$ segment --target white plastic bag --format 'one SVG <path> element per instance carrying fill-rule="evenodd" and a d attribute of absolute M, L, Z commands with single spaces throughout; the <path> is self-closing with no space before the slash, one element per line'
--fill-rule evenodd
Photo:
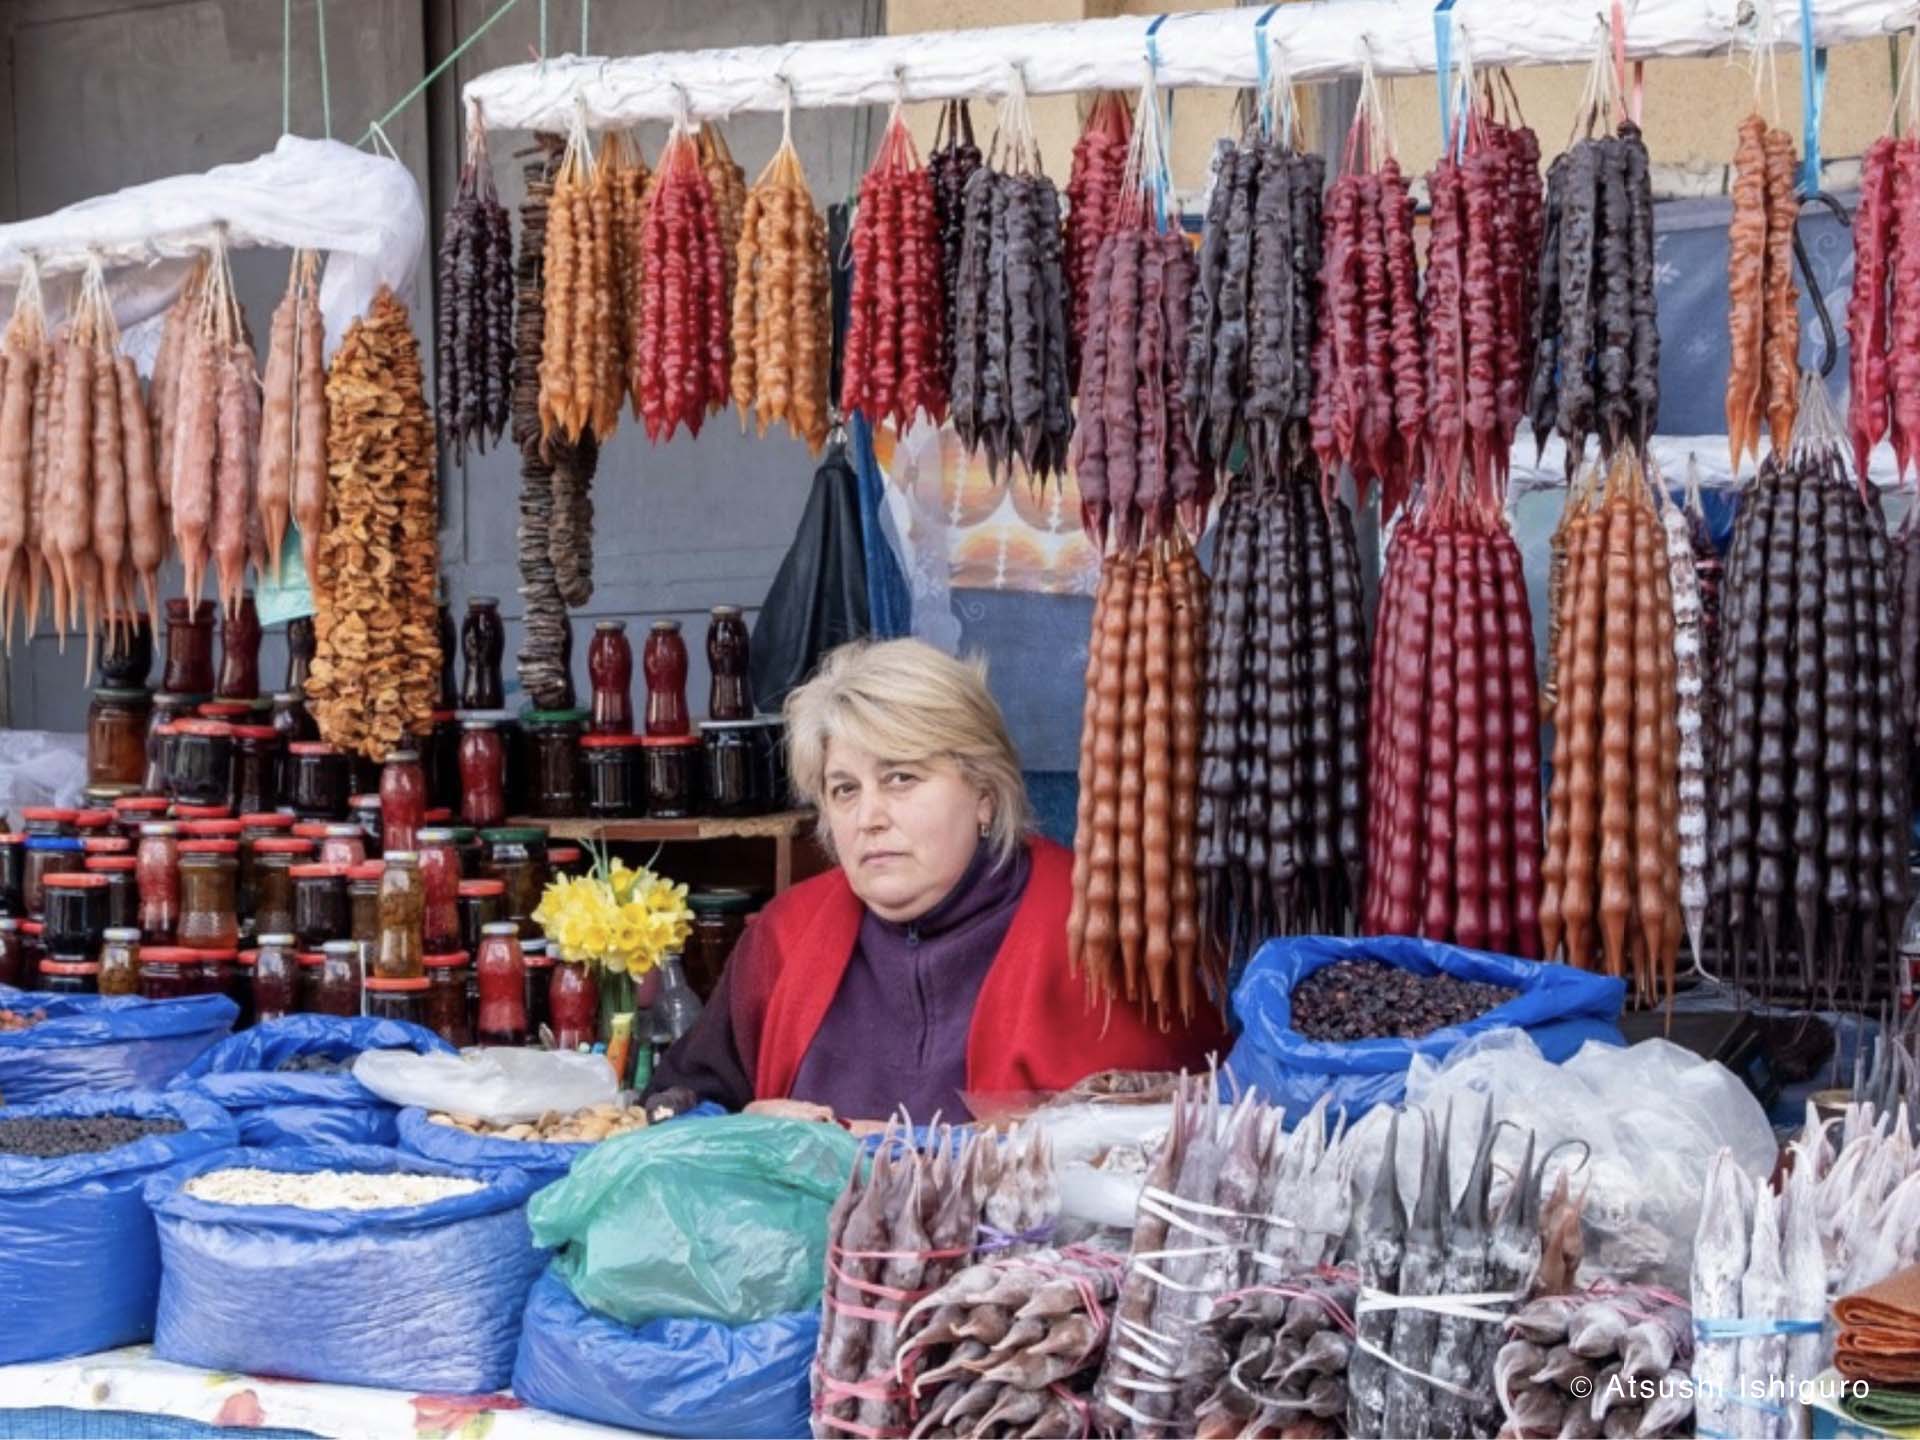
<path fill-rule="evenodd" d="M 30 806 L 75 807 L 88 781 L 84 735 L 43 731 L 0 729 L 0 813 L 17 816 L 22 808 Z"/>
<path fill-rule="evenodd" d="M 1037 1109 L 1024 1123 L 1045 1134 L 1053 1155 L 1060 1198 L 1060 1219 L 1073 1227 L 1131 1229 L 1147 1170 L 1172 1121 L 1172 1104 L 1113 1104 L 1087 1103 Z M 1069 1238 L 1078 1238 L 1084 1232 L 1075 1228 Z"/>
<path fill-rule="evenodd" d="M 530 1122 L 549 1112 L 566 1113 L 615 1101 L 618 1091 L 611 1068 L 602 1055 L 502 1047 L 470 1050 L 456 1056 L 443 1053 L 422 1055 L 401 1051 L 366 1051 L 355 1061 L 352 1074 L 360 1083 L 390 1103 L 470 1116 L 492 1123 Z"/>

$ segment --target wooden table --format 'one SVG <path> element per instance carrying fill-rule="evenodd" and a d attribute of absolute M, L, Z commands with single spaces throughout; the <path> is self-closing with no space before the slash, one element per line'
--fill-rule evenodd
<path fill-rule="evenodd" d="M 548 820 L 518 817 L 506 823 L 544 828 L 551 838 L 616 843 L 655 844 L 704 844 L 713 842 L 773 844 L 773 893 L 784 892 L 795 880 L 825 869 L 825 858 L 810 839 L 817 814 L 808 808 L 750 817 L 694 817 L 668 820 L 652 819 L 610 820 L 587 818 Z M 796 860 L 801 873 L 796 877 Z"/>

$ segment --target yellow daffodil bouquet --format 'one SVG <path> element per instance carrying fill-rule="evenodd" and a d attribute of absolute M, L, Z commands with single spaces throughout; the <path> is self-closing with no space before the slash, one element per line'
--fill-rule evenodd
<path fill-rule="evenodd" d="M 638 979 L 655 969 L 667 955 L 680 953 L 691 931 L 692 913 L 686 902 L 688 886 L 671 882 L 646 867 L 635 868 L 599 849 L 593 849 L 594 867 L 586 876 L 557 876 L 549 882 L 533 915 L 561 960 L 594 962 L 608 970 Z"/>

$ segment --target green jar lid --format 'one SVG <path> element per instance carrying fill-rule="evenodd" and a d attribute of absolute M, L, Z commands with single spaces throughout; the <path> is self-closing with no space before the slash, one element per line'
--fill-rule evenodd
<path fill-rule="evenodd" d="M 765 903 L 765 896 L 758 892 L 740 889 L 715 887 L 690 892 L 686 898 L 687 906 L 697 914 L 734 914 L 754 911 Z"/>
<path fill-rule="evenodd" d="M 547 839 L 547 832 L 539 827 L 501 827 L 486 829 L 480 832 L 483 840 L 490 844 L 531 844 L 544 843 Z"/>
<path fill-rule="evenodd" d="M 478 831 L 472 826 L 450 826 L 443 827 L 457 845 L 471 843 L 478 837 Z"/>
<path fill-rule="evenodd" d="M 97 701 L 122 704 L 137 703 L 151 705 L 154 693 L 143 687 L 134 688 L 97 688 L 92 691 L 92 698 Z"/>
<path fill-rule="evenodd" d="M 528 709 L 522 712 L 523 723 L 535 726 L 559 726 L 573 724 L 585 724 L 589 718 L 589 712 L 585 709 L 545 710 Z"/>

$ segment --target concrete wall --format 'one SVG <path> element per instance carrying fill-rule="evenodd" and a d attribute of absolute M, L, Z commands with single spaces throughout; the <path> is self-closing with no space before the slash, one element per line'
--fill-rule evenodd
<path fill-rule="evenodd" d="M 0 98 L 0 217 L 32 216 L 119 186 L 250 157 L 270 148 L 281 130 L 281 5 L 262 0 L 14 0 L 0 8 L 9 71 Z M 810 487 L 812 464 L 804 447 L 780 433 L 758 441 L 721 415 L 695 440 L 651 448 L 630 419 L 603 449 L 594 495 L 597 513 L 596 596 L 575 618 L 577 680 L 585 694 L 585 651 L 594 618 L 679 616 L 691 635 L 694 707 L 703 709 L 707 674 L 701 644 L 707 609 L 722 602 L 757 607 L 792 536 Z M 333 134 L 350 141 L 497 7 L 498 0 L 327 0 Z M 655 0 L 603 3 L 591 7 L 592 47 L 605 53 L 854 36 L 879 29 L 883 0 Z M 499 595 L 510 623 L 509 656 L 517 649 L 517 453 L 510 448 L 442 465 L 442 556 L 458 612 L 470 593 Z M 503 20 L 386 130 L 422 185 L 435 222 L 450 200 L 462 152 L 456 87 L 477 72 L 526 57 L 537 43 L 538 5 L 526 3 Z M 7 669 L 13 727 L 74 730 L 82 726 L 86 700 L 82 645 L 59 647 L 50 632 L 15 650 Z M 847 196 L 865 163 L 874 116 L 837 110 L 796 115 L 794 135 L 817 197 Z M 313 0 L 294 0 L 293 129 L 322 133 Z M 258 251 L 235 256 L 236 283 L 258 336 L 286 283 L 286 254 Z M 779 143 L 778 116 L 743 116 L 725 132 L 750 181 Z M 524 191 L 512 153 L 525 137 L 502 133 L 490 145 L 503 202 L 513 209 Z M 549 0 L 550 49 L 579 48 L 578 0 Z M 427 265 L 409 297 L 419 335 L 431 335 Z M 272 631 L 263 650 L 263 682 L 276 685 L 284 670 L 284 646 Z M 663 125 L 640 134 L 650 159 L 665 138 Z"/>

